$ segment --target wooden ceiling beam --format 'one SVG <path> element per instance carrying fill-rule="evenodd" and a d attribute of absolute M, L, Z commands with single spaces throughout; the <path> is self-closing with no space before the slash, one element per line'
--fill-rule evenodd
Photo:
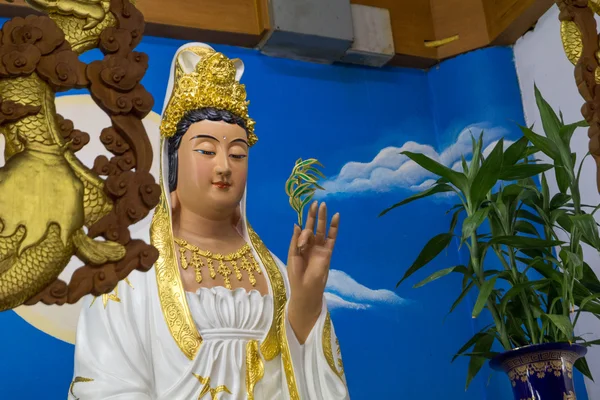
<path fill-rule="evenodd" d="M 552 0 L 351 0 L 351 3 L 389 9 L 390 13 L 396 55 L 391 62 L 392 65 L 427 69 L 445 59 L 476 49 L 491 45 L 511 45 L 531 27 L 553 4 Z M 270 22 L 268 0 L 202 0 L 201 7 L 195 0 L 168 0 L 168 9 L 165 0 L 137 0 L 136 4 L 145 16 L 147 23 L 146 34 L 150 35 L 255 48 L 270 28 Z M 23 16 L 34 12 L 21 0 L 16 0 L 12 4 L 0 3 L 0 16 L 6 17 Z M 458 36 L 457 40 L 451 40 L 444 44 L 438 42 Z"/>

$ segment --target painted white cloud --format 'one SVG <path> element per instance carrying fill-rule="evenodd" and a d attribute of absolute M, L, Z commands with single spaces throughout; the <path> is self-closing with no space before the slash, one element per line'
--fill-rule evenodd
<path fill-rule="evenodd" d="M 326 292 L 325 296 L 327 303 L 328 309 L 331 310 L 342 308 L 358 310 L 363 310 L 371 307 L 371 305 L 365 304 L 356 303 L 345 300 L 339 296 L 332 293 Z"/>
<path fill-rule="evenodd" d="M 369 309 L 373 306 L 384 305 L 399 306 L 408 303 L 408 301 L 400 297 L 390 290 L 382 289 L 371 289 L 359 283 L 343 271 L 332 269 L 329 274 L 325 295 L 330 309 L 341 308 L 345 308 L 359 310 Z"/>
<path fill-rule="evenodd" d="M 484 130 L 484 154 L 488 155 L 501 137 L 505 136 L 508 132 L 502 127 L 494 127 L 484 123 L 478 123 L 465 128 L 459 135 L 456 141 L 439 153 L 430 145 L 410 141 L 399 147 L 388 147 L 381 150 L 372 161 L 364 163 L 351 161 L 344 165 L 338 175 L 326 181 L 322 184 L 326 191 L 317 191 L 316 195 L 322 197 L 350 193 L 385 192 L 401 188 L 413 191 L 419 191 L 425 189 L 433 184 L 435 176 L 401 153 L 407 151 L 415 153 L 421 153 L 454 170 L 462 171 L 461 155 L 470 161 L 472 148 L 471 136 L 479 137 L 480 131 Z M 505 148 L 510 145 L 512 141 L 505 141 Z"/>

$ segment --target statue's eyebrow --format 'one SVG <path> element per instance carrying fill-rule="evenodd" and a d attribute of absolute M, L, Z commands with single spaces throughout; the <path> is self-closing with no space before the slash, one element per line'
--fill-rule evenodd
<path fill-rule="evenodd" d="M 234 140 L 230 143 L 234 143 L 239 142 L 246 144 L 249 148 L 249 144 L 248 143 L 245 139 L 239 138 Z"/>
<path fill-rule="evenodd" d="M 198 138 L 205 138 L 214 140 L 218 142 L 220 141 L 216 138 L 212 136 L 208 135 L 197 135 L 191 138 L 190 137 L 190 141 Z"/>

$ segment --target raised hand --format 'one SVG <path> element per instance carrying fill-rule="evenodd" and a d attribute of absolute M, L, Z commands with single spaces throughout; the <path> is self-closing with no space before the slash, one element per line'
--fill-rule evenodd
<path fill-rule="evenodd" d="M 305 341 L 321 313 L 323 296 L 329 272 L 331 257 L 334 247 L 338 231 L 340 216 L 336 212 L 327 231 L 327 208 L 325 203 L 314 202 L 309 209 L 306 225 L 304 231 L 295 224 L 288 255 L 288 273 L 291 289 L 291 297 L 288 312 L 290 323 L 300 343 Z M 316 235 L 314 231 L 316 222 Z"/>

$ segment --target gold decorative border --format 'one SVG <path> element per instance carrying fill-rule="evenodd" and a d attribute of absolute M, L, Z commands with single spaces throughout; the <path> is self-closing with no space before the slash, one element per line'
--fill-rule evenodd
<path fill-rule="evenodd" d="M 156 277 L 160 302 L 164 317 L 170 332 L 179 347 L 189 360 L 194 359 L 202 343 L 202 339 L 196 327 L 189 309 L 179 271 L 173 243 L 173 235 L 170 214 L 163 179 L 163 156 L 162 151 L 165 139 L 161 138 L 160 147 L 161 151 L 160 160 L 160 178 L 161 194 L 160 201 L 155 210 L 151 225 L 151 243 L 159 252 L 159 257 L 155 265 Z"/>
<path fill-rule="evenodd" d="M 259 352 L 258 342 L 255 340 L 250 340 L 246 346 L 246 376 L 247 398 L 249 400 L 254 400 L 254 389 L 256 385 L 264 376 L 264 365 Z"/>
<path fill-rule="evenodd" d="M 555 360 L 565 361 L 574 364 L 579 357 L 576 352 L 563 350 L 550 350 L 548 351 L 541 351 L 513 357 L 507 360 L 502 364 L 505 370 L 509 371 L 516 368 L 539 362 Z"/>
<path fill-rule="evenodd" d="M 285 307 L 287 302 L 287 298 L 283 276 L 271 254 L 259 237 L 248 222 L 248 231 L 250 239 L 260 258 L 267 271 L 270 280 L 274 298 L 274 313 L 272 326 L 261 346 L 261 351 L 266 360 L 271 360 L 281 352 L 281 356 L 289 392 L 290 400 L 300 400 L 293 365 L 292 358 L 290 353 L 286 330 Z"/>
<path fill-rule="evenodd" d="M 343 381 L 344 374 L 343 365 L 341 370 L 338 370 L 336 366 L 336 360 L 334 357 L 331 343 L 332 331 L 332 324 L 330 314 L 328 311 L 325 322 L 322 335 L 323 347 L 323 351 L 328 364 L 334 373 Z M 341 357 L 338 361 L 341 365 Z"/>
<path fill-rule="evenodd" d="M 249 238 L 267 272 L 271 285 L 274 301 L 272 325 L 265 339 L 261 345 L 261 353 L 268 362 L 280 354 L 280 330 L 281 322 L 284 317 L 285 307 L 287 300 L 286 291 L 283 277 L 279 268 L 268 250 L 260 238 L 252 228 L 247 222 Z"/>
<path fill-rule="evenodd" d="M 280 320 L 281 340 L 281 355 L 285 374 L 289 392 L 290 400 L 300 400 L 299 394 L 297 386 L 293 364 L 291 354 L 289 348 L 289 344 L 287 340 L 286 323 L 285 317 Z"/>

